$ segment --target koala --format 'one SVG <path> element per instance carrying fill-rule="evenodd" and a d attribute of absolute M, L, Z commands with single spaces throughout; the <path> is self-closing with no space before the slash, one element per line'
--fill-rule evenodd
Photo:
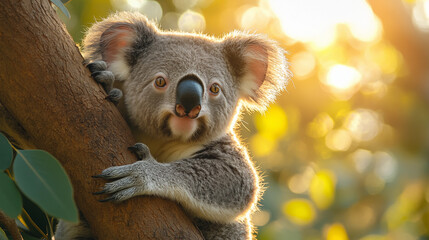
<path fill-rule="evenodd" d="M 141 160 L 129 165 L 109 167 L 94 177 L 108 180 L 101 191 L 95 193 L 106 197 L 102 201 L 123 201 L 138 195 L 152 195 L 170 199 L 180 203 L 206 239 L 251 239 L 253 232 L 249 217 L 257 205 L 261 192 L 261 180 L 245 148 L 239 141 L 233 130 L 238 116 L 244 108 L 263 111 L 286 86 L 289 78 L 288 64 L 283 50 L 273 41 L 261 35 L 244 33 L 236 31 L 219 38 L 193 33 L 186 33 L 160 30 L 144 16 L 138 13 L 122 12 L 114 14 L 90 27 L 83 42 L 85 58 L 95 80 L 102 84 L 112 102 L 119 103 L 118 107 L 130 126 L 136 139 L 141 142 L 130 148 Z M 60 221 L 56 235 L 56 239 L 93 239 L 86 223 L 72 224 Z"/>

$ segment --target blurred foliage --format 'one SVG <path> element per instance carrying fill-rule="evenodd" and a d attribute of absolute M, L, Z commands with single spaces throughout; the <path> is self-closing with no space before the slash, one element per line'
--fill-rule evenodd
<path fill-rule="evenodd" d="M 254 216 L 253 221 L 258 228 L 258 239 L 325 239 L 329 240 L 358 239 L 364 240 L 409 239 L 429 239 L 429 188 L 428 184 L 429 134 L 429 112 L 428 101 L 415 85 L 408 84 L 413 75 L 401 52 L 386 38 L 382 23 L 365 0 L 237 0 L 233 1 L 211 0 L 169 0 L 161 1 L 139 0 L 73 0 L 66 5 L 72 17 L 64 21 L 75 41 L 80 43 L 86 27 L 110 13 L 119 10 L 137 10 L 158 22 L 163 29 L 204 32 L 211 35 L 220 36 L 235 29 L 264 33 L 276 40 L 288 51 L 293 77 L 286 92 L 263 114 L 244 115 L 239 133 L 248 145 L 251 154 L 265 176 L 267 187 L 260 209 Z M 424 32 L 429 29 L 429 0 L 403 0 L 403 5 L 417 30 Z M 398 24 L 405 19 L 397 19 Z"/>

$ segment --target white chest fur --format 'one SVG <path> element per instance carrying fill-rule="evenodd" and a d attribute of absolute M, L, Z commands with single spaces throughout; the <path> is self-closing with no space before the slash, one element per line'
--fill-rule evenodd
<path fill-rule="evenodd" d="M 167 163 L 191 157 L 194 153 L 202 149 L 204 145 L 197 143 L 186 143 L 175 141 L 164 142 L 159 140 L 143 138 L 140 135 L 137 139 L 142 142 L 148 146 L 153 157 L 159 162 Z"/>

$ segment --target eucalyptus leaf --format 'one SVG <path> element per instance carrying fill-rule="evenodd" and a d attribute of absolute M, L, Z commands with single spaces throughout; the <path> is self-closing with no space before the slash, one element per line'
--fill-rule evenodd
<path fill-rule="evenodd" d="M 67 9 L 64 5 L 62 1 L 58 0 L 51 0 L 51 2 L 55 4 L 68 18 L 70 18 L 70 14 Z"/>
<path fill-rule="evenodd" d="M 5 136 L 1 133 L 0 134 L 0 170 L 4 170 L 8 168 L 10 165 L 12 161 L 13 157 L 13 151 L 11 146 L 9 142 Z"/>
<path fill-rule="evenodd" d="M 8 239 L 5 233 L 1 227 L 0 228 L 0 240 L 8 240 Z"/>
<path fill-rule="evenodd" d="M 65 4 L 71 1 L 72 0 L 61 0 L 62 3 Z"/>
<path fill-rule="evenodd" d="M 21 191 L 31 200 L 37 204 L 42 209 L 51 215 L 68 221 L 74 222 L 78 222 L 78 211 L 73 199 L 73 190 L 69 179 L 65 171 L 59 162 L 50 154 L 42 150 L 21 150 L 23 151 L 18 151 L 13 166 L 14 173 L 16 182 Z"/>
<path fill-rule="evenodd" d="M 2 210 L 5 214 L 11 218 L 15 218 L 20 214 L 22 207 L 22 199 L 18 189 L 12 180 L 13 179 L 10 179 L 8 175 L 3 172 L 0 172 L 0 187 L 1 191 L 0 198 L 0 210 Z"/>

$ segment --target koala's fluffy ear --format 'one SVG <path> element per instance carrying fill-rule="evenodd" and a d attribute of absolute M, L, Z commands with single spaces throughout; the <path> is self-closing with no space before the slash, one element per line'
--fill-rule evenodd
<path fill-rule="evenodd" d="M 240 88 L 241 98 L 244 102 L 246 107 L 250 109 L 264 110 L 286 86 L 290 74 L 288 68 L 288 64 L 284 55 L 285 53 L 275 42 L 261 35 L 241 33 L 242 32 L 234 32 L 224 37 L 222 44 L 224 54 L 230 67 L 231 72 L 238 82 Z"/>
<path fill-rule="evenodd" d="M 117 79 L 120 80 L 127 78 L 131 66 L 134 65 L 138 55 L 155 40 L 158 30 L 155 25 L 150 22 L 146 17 L 138 13 L 123 12 L 114 14 L 103 20 L 93 25 L 87 32 L 83 42 L 84 47 L 83 54 L 87 61 L 102 60 L 108 64 L 108 68 L 117 75 Z"/>

